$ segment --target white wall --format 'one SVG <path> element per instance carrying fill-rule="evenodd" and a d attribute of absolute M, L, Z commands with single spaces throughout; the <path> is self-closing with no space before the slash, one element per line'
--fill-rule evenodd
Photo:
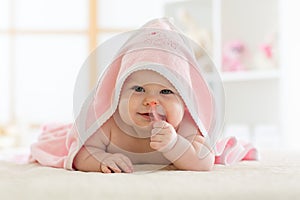
<path fill-rule="evenodd" d="M 298 21 L 300 18 L 300 1 L 296 0 L 281 0 L 280 4 L 281 16 L 281 32 L 280 49 L 281 53 L 282 79 L 283 82 L 282 87 L 281 99 L 282 104 L 281 109 L 282 125 L 285 142 L 285 147 L 289 149 L 300 149 L 300 81 L 300 26 Z"/>

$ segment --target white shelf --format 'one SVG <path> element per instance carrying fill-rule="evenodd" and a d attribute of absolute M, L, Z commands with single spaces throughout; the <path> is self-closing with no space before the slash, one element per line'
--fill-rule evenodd
<path fill-rule="evenodd" d="M 233 82 L 248 81 L 267 80 L 279 79 L 280 78 L 280 74 L 279 70 L 275 69 L 273 70 L 256 70 L 248 71 L 230 72 L 222 72 L 221 74 L 221 78 L 223 82 Z"/>
<path fill-rule="evenodd" d="M 281 127 L 281 104 L 282 70 L 285 65 L 280 62 L 282 53 L 278 43 L 281 36 L 280 22 L 281 16 L 278 5 L 281 0 L 265 0 L 261 1 L 245 0 L 187 0 L 168 4 L 165 9 L 167 16 L 173 17 L 177 23 L 176 25 L 197 42 L 203 43 L 214 62 L 217 69 L 224 84 L 224 90 L 226 99 L 225 104 L 225 124 L 246 124 L 249 128 L 249 132 L 253 132 L 255 127 L 261 124 L 275 124 Z M 241 55 L 240 60 L 245 71 L 221 72 L 224 68 L 223 63 L 224 48 L 233 41 L 239 41 L 245 48 L 244 54 Z M 263 44 L 270 44 L 274 49 L 273 60 L 268 60 L 261 48 Z M 207 32 L 210 37 L 199 38 Z M 201 41 L 205 38 L 207 41 Z"/>

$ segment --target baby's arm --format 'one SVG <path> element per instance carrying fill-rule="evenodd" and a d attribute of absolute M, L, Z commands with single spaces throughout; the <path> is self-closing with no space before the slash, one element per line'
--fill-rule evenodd
<path fill-rule="evenodd" d="M 173 126 L 165 122 L 161 129 L 159 126 L 163 122 L 155 122 L 153 130 L 154 134 L 151 138 L 151 147 L 162 152 L 165 157 L 173 163 L 176 168 L 184 170 L 202 171 L 203 170 L 211 170 L 214 163 L 214 156 L 209 147 L 205 143 L 204 137 L 202 137 L 198 131 L 195 131 L 195 128 L 191 126 L 187 126 L 180 130 L 180 134 L 177 134 Z M 190 132 L 194 130 L 194 134 Z"/>
<path fill-rule="evenodd" d="M 173 164 L 179 169 L 187 170 L 202 171 L 206 171 L 211 170 L 214 164 L 215 156 L 205 143 L 204 138 L 200 135 L 196 135 L 185 138 L 180 135 L 178 135 L 177 141 L 173 148 L 170 151 L 163 153 L 166 158 L 172 161 L 173 159 Z"/>
<path fill-rule="evenodd" d="M 101 128 L 87 140 L 83 147 L 79 151 L 74 159 L 74 168 L 81 171 L 87 171 L 98 172 L 109 173 L 114 172 L 118 173 L 123 172 L 132 172 L 132 164 L 130 160 L 125 156 L 121 154 L 112 154 L 106 152 L 106 148 L 109 143 L 109 137 L 103 132 L 107 132 L 105 126 Z"/>
<path fill-rule="evenodd" d="M 132 172 L 132 165 L 130 160 L 125 156 L 121 154 L 113 154 L 105 152 L 105 151 L 94 148 L 83 146 L 80 150 L 78 154 L 76 156 L 74 160 L 74 168 L 81 171 L 86 171 L 99 172 L 108 173 L 115 172 L 115 173 L 128 172 L 126 173 Z"/>

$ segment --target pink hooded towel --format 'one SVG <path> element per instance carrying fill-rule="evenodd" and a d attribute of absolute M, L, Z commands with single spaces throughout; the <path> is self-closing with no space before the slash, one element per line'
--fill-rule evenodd
<path fill-rule="evenodd" d="M 44 127 L 41 135 L 37 142 L 32 145 L 30 159 L 31 162 L 37 162 L 43 165 L 69 169 L 73 169 L 73 162 L 74 158 L 87 139 L 93 135 L 116 111 L 122 86 L 127 77 L 137 70 L 152 70 L 164 76 L 177 90 L 185 104 L 188 115 L 195 125 L 199 129 L 216 156 L 215 163 L 228 165 L 243 160 L 253 160 L 257 159 L 257 151 L 250 143 L 242 143 L 233 137 L 221 139 L 224 114 L 224 96 L 222 84 L 219 76 L 213 64 L 203 49 L 188 38 L 179 32 L 177 28 L 167 19 L 157 19 L 151 21 L 144 25 L 141 29 L 116 36 L 108 41 L 97 49 L 95 54 L 88 59 L 88 61 L 97 58 L 97 65 L 99 68 L 99 77 L 97 85 L 84 99 L 84 103 L 77 107 L 78 113 L 74 123 L 66 125 L 49 124 Z M 108 47 L 111 47 L 111 53 L 106 53 L 110 50 L 104 50 Z M 75 87 L 75 93 L 80 93 Z"/>

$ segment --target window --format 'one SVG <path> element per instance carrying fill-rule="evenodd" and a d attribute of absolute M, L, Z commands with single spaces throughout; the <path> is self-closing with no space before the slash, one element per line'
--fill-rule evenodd
<path fill-rule="evenodd" d="M 126 1 L 120 0 L 79 0 L 75 1 L 69 0 L 0 0 L 0 117 L 0 126 L 10 123 L 37 124 L 51 122 L 69 122 L 73 120 L 73 91 L 77 74 L 88 55 L 98 44 L 117 33 L 137 28 L 147 21 L 164 15 L 164 4 L 172 0 L 155 0 L 151 1 L 131 0 Z M 87 76 L 90 81 L 84 87 L 87 91 L 95 81 L 94 73 L 90 72 Z"/>

